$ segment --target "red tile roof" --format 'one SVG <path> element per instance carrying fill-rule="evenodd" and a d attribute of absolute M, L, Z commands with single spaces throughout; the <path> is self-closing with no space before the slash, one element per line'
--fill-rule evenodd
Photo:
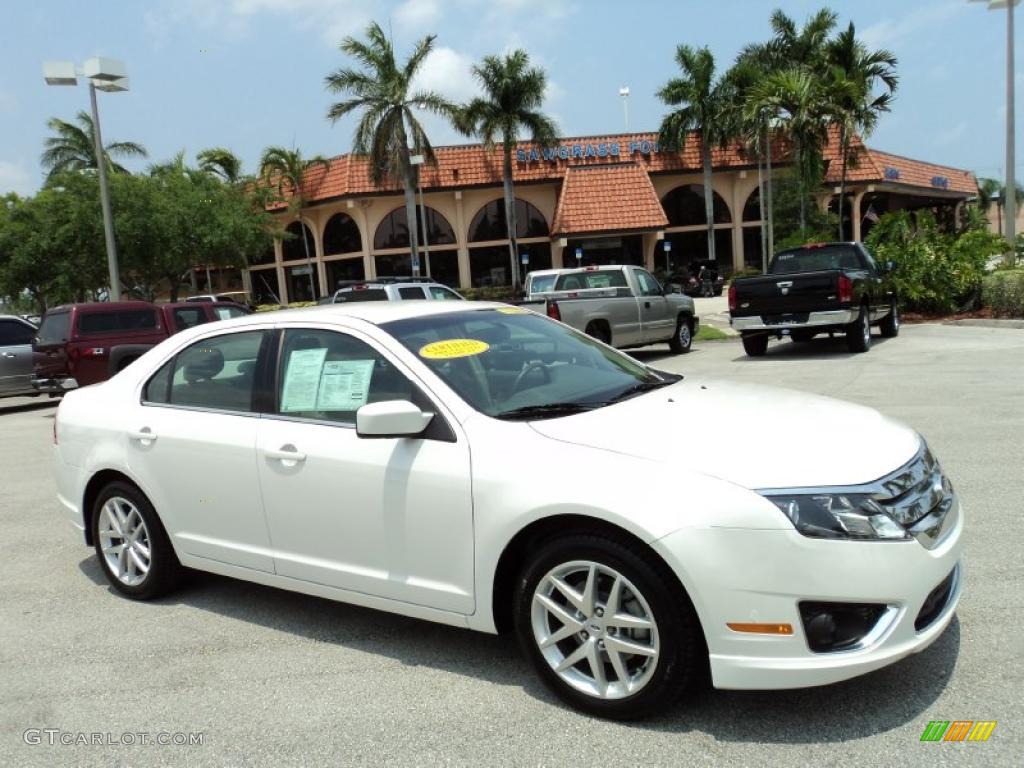
<path fill-rule="evenodd" d="M 513 178 L 516 183 L 555 182 L 567 177 L 569 170 L 627 161 L 649 173 L 696 172 L 701 170 L 700 145 L 697 134 L 689 134 L 680 152 L 658 151 L 656 133 L 561 138 L 553 156 L 527 142 L 517 144 L 517 158 L 513 158 Z M 976 194 L 976 181 L 970 172 L 913 160 L 869 149 L 856 136 L 851 143 L 858 154 L 858 164 L 848 168 L 847 181 L 890 182 L 971 194 Z M 488 150 L 479 144 L 435 147 L 436 165 L 423 167 L 423 186 L 425 190 L 456 189 L 500 184 L 502 179 L 502 158 L 500 149 Z M 310 203 L 343 197 L 393 193 L 401 191 L 401 183 L 394 179 L 376 185 L 370 178 L 368 159 L 353 155 L 343 155 L 331 159 L 329 171 L 318 167 L 311 171 L 302 190 Z M 755 158 L 737 141 L 724 148 L 712 149 L 712 165 L 715 170 L 750 168 L 756 165 Z M 834 140 L 825 147 L 825 159 L 829 161 L 826 182 L 832 184 L 839 180 L 838 145 Z M 773 141 L 773 161 L 783 165 L 788 159 L 788 144 L 780 138 Z M 886 169 L 898 169 L 898 178 L 886 178 Z M 559 156 L 560 148 L 567 157 Z"/>
<path fill-rule="evenodd" d="M 551 229 L 552 235 L 571 235 L 595 232 L 636 231 L 664 228 L 669 223 L 647 172 L 636 162 L 624 163 L 570 167 L 566 172 Z"/>

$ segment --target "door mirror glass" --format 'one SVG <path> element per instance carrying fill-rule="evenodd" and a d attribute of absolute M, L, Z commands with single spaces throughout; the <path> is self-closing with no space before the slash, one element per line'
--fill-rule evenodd
<path fill-rule="evenodd" d="M 423 411 L 411 402 L 403 400 L 393 400 L 365 404 L 356 411 L 356 422 L 357 434 L 361 437 L 410 437 L 420 435 L 430 423 L 434 415 Z"/>

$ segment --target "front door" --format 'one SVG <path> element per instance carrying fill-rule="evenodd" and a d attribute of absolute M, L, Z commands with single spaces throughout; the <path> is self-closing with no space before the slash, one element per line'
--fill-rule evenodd
<path fill-rule="evenodd" d="M 33 368 L 32 361 L 32 340 L 36 333 L 34 327 L 29 324 L 13 318 L 0 318 L 0 394 L 9 394 L 32 391 L 30 383 Z"/>
<path fill-rule="evenodd" d="M 199 340 L 181 351 L 151 377 L 143 389 L 142 404 L 132 405 L 125 422 L 129 466 L 165 522 L 179 552 L 251 569 L 273 572 L 273 561 L 257 474 L 256 441 L 258 421 L 254 402 L 257 365 L 261 352 L 266 355 L 276 334 L 271 331 L 255 330 L 220 335 Z"/>
<path fill-rule="evenodd" d="M 466 441 L 447 429 L 438 436 L 411 438 L 360 438 L 355 431 L 355 412 L 363 403 L 408 399 L 444 418 L 403 370 L 364 337 L 319 329 L 287 329 L 280 356 L 274 412 L 260 419 L 257 443 L 258 467 L 278 575 L 433 608 L 467 614 L 473 611 L 473 529 L 469 449 Z"/>
<path fill-rule="evenodd" d="M 638 300 L 640 309 L 641 325 L 641 331 L 644 342 L 663 341 L 671 337 L 675 329 L 676 318 L 672 314 L 672 306 L 657 280 L 645 270 L 640 268 L 634 268 L 633 272 L 638 288 Z"/>

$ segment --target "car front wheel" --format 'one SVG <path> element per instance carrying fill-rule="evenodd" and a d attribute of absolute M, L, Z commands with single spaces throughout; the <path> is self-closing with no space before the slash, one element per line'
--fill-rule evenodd
<path fill-rule="evenodd" d="M 692 344 L 692 325 L 690 319 L 683 317 L 678 320 L 675 332 L 669 343 L 672 352 L 679 354 L 686 353 L 690 351 Z"/>
<path fill-rule="evenodd" d="M 690 686 L 699 664 L 706 663 L 703 636 L 691 602 L 678 586 L 672 589 L 667 578 L 630 544 L 600 535 L 581 534 L 557 539 L 543 547 L 521 573 L 516 596 L 516 628 L 520 643 L 543 681 L 564 701 L 590 714 L 617 719 L 633 719 L 670 704 Z"/>
<path fill-rule="evenodd" d="M 113 482 L 105 487 L 94 504 L 92 519 L 94 547 L 105 574 L 110 582 L 118 591 L 134 599 L 151 599 L 172 590 L 179 579 L 181 568 L 167 535 L 150 502 L 137 488 L 125 482 Z"/>

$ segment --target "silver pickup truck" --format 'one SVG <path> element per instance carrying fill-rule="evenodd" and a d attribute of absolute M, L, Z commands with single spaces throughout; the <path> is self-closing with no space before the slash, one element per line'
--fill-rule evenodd
<path fill-rule="evenodd" d="M 523 304 L 618 348 L 636 347 L 666 341 L 675 353 L 687 353 L 699 326 L 692 299 L 682 294 L 665 294 L 659 282 L 644 268 L 633 266 L 594 266 L 560 270 L 550 290 L 532 294 L 534 299 Z"/>

